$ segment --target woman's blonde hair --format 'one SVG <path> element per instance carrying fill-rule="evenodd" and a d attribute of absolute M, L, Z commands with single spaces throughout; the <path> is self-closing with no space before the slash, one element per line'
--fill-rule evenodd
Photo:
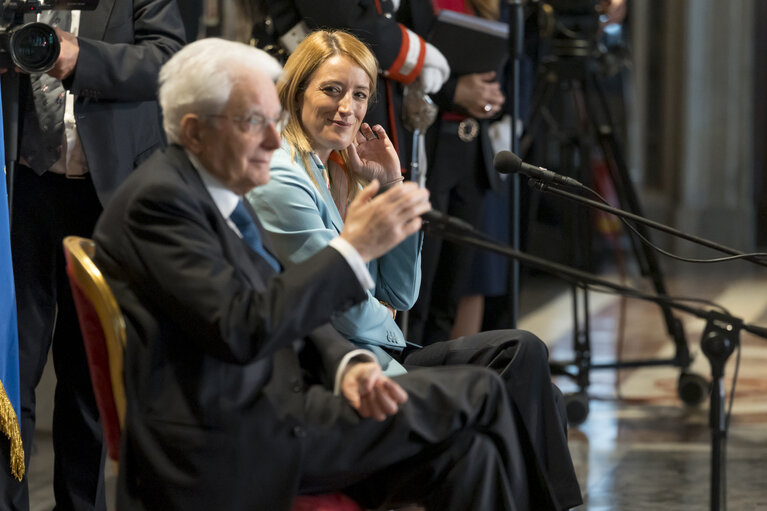
<path fill-rule="evenodd" d="M 301 119 L 301 108 L 303 95 L 309 82 L 317 69 L 329 59 L 340 55 L 348 58 L 360 67 L 367 75 L 370 81 L 370 91 L 369 98 L 375 98 L 378 69 L 378 64 L 376 58 L 366 45 L 350 33 L 339 30 L 319 30 L 310 34 L 298 45 L 285 64 L 282 75 L 277 84 L 278 95 L 283 109 L 291 115 L 282 135 L 291 146 L 291 156 L 301 158 L 314 184 L 318 186 L 310 171 L 309 158 L 312 151 L 311 142 L 303 127 Z M 351 175 L 347 151 L 343 149 L 341 156 L 346 166 L 349 183 L 350 198 L 355 194 L 361 181 L 357 176 Z"/>

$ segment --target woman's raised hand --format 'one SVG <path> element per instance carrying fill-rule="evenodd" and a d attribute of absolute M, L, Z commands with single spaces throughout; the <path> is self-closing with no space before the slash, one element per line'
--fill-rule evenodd
<path fill-rule="evenodd" d="M 376 125 L 371 128 L 369 124 L 362 123 L 353 143 L 349 147 L 349 154 L 352 171 L 367 180 L 378 179 L 380 183 L 387 183 L 401 176 L 401 170 L 399 158 L 391 142 L 382 126 Z"/>

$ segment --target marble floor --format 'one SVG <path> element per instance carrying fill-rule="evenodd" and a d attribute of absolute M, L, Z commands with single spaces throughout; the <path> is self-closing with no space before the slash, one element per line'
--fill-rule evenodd
<path fill-rule="evenodd" d="M 767 510 L 767 373 L 767 341 L 746 332 L 740 336 L 741 356 L 726 445 L 725 463 L 719 466 L 719 476 L 726 475 L 726 483 L 719 486 L 726 492 L 726 506 L 710 507 L 712 435 L 709 427 L 708 396 L 700 406 L 684 405 L 677 392 L 681 368 L 672 364 L 634 369 L 594 369 L 589 373 L 588 398 L 589 411 L 585 422 L 570 428 L 569 441 L 585 500 L 577 511 L 624 511 L 728 509 L 732 511 Z M 605 295 L 590 294 L 592 360 L 594 364 L 635 360 L 671 360 L 675 353 L 659 308 L 652 304 Z M 676 272 L 667 281 L 669 295 L 704 298 L 725 306 L 731 314 L 749 323 L 767 326 L 767 273 L 731 267 L 722 271 L 701 270 L 697 267 Z M 566 290 L 521 317 L 520 326 L 534 331 L 549 341 L 553 360 L 564 361 L 573 359 L 572 294 Z M 700 340 L 705 321 L 686 314 L 677 314 L 683 325 L 693 361 L 686 370 L 711 381 L 709 360 L 700 352 Z M 728 405 L 737 357 L 733 354 L 727 361 L 724 382 Z M 557 382 L 566 394 L 579 390 L 572 377 L 557 377 Z M 639 281 L 628 284 L 648 289 L 647 283 Z M 530 286 L 523 286 L 522 303 L 530 290 Z"/>
<path fill-rule="evenodd" d="M 586 503 L 576 511 L 694 511 L 709 509 L 711 438 L 708 422 L 708 401 L 697 407 L 683 404 L 676 391 L 681 368 L 670 365 L 619 370 L 603 369 L 589 371 L 588 414 L 582 423 L 570 429 L 570 446 Z M 726 460 L 720 471 L 726 475 L 726 500 L 729 511 L 767 510 L 767 341 L 744 332 L 740 340 L 742 352 L 727 441 Z M 673 358 L 674 350 L 658 308 L 649 303 L 590 292 L 591 350 L 594 363 L 641 359 L 662 360 Z M 767 326 L 767 272 L 752 271 L 744 264 L 730 264 L 715 271 L 708 266 L 667 273 L 667 286 L 671 295 L 707 298 L 727 307 L 732 314 L 748 322 Z M 572 359 L 572 295 L 565 286 L 549 277 L 526 275 L 522 283 L 520 327 L 532 330 L 549 343 L 554 362 Z M 41 428 L 29 470 L 32 511 L 46 511 L 53 508 L 50 433 Z M 710 366 L 699 350 L 704 321 L 679 313 L 694 360 L 687 370 L 710 380 Z M 736 355 L 729 358 L 724 379 L 728 401 L 733 383 Z M 579 391 L 571 377 L 557 377 L 557 382 L 566 393 Z M 108 493 L 113 496 L 115 479 L 109 466 Z M 643 279 L 637 279 L 629 285 L 648 288 Z"/>

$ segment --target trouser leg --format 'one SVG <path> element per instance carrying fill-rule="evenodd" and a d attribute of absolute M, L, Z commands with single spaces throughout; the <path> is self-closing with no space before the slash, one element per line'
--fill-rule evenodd
<path fill-rule="evenodd" d="M 479 365 L 492 369 L 502 377 L 511 403 L 519 421 L 518 426 L 524 445 L 530 453 L 530 462 L 538 467 L 552 494 L 562 508 L 577 506 L 582 500 L 567 442 L 566 425 L 566 414 L 561 393 L 557 387 L 552 384 L 548 364 L 548 351 L 544 343 L 530 333 L 518 330 L 498 330 L 431 345 L 408 355 L 404 364 L 410 370 L 420 367 L 461 364 Z"/>
<path fill-rule="evenodd" d="M 360 502 L 370 501 L 370 495 L 376 495 L 375 503 L 385 503 L 385 508 L 396 508 L 414 504 L 420 505 L 431 511 L 467 511 L 471 510 L 522 511 L 529 509 L 528 499 L 527 495 L 514 495 L 508 480 L 508 473 L 494 441 L 483 433 L 472 432 L 459 434 L 435 449 L 429 449 L 421 456 L 390 467 L 385 474 L 378 474 L 343 491 Z"/>
<path fill-rule="evenodd" d="M 29 510 L 28 477 L 36 421 L 35 408 L 36 404 L 35 390 L 43 371 L 51 341 L 56 312 L 55 273 L 56 255 L 53 248 L 55 226 L 51 209 L 41 201 L 39 189 L 41 178 L 25 167 L 19 167 L 15 174 L 13 212 L 11 231 L 11 242 L 19 335 L 20 425 L 25 457 L 26 474 L 21 482 L 16 481 L 8 471 L 7 450 L 0 450 L 0 464 L 4 473 L 0 485 L 0 497 L 3 509 Z"/>
<path fill-rule="evenodd" d="M 90 180 L 69 180 L 62 176 L 48 173 L 38 176 L 26 167 L 20 167 L 16 174 L 12 234 L 12 244 L 19 324 L 19 354 L 21 393 L 22 433 L 27 461 L 30 455 L 35 427 L 35 389 L 40 379 L 52 342 L 54 364 L 57 380 L 54 402 L 53 434 L 54 450 L 54 492 L 58 509 L 105 509 L 103 486 L 103 452 L 100 425 L 82 341 L 66 274 L 61 241 L 69 234 L 90 237 L 101 208 Z M 9 509 L 28 509 L 26 481 L 16 485 L 12 483 L 7 500 L 15 502 Z"/>
<path fill-rule="evenodd" d="M 98 217 L 102 210 L 91 181 L 87 180 L 66 180 L 65 210 L 58 213 L 62 223 L 58 235 L 57 296 L 58 312 L 52 347 L 57 380 L 54 404 L 53 429 L 54 461 L 54 491 L 58 510 L 106 510 L 104 475 L 105 446 L 82 337 L 66 271 L 61 240 L 68 235 L 91 237 Z"/>
<path fill-rule="evenodd" d="M 529 509 L 528 500 L 538 484 L 529 478 L 515 424 L 514 412 L 509 405 L 502 382 L 494 373 L 480 368 L 453 367 L 425 369 L 395 378 L 408 392 L 409 398 L 397 414 L 380 423 L 369 419 L 362 419 L 342 400 L 309 399 L 308 403 L 319 403 L 323 410 L 309 410 L 314 420 L 313 434 L 317 435 L 317 441 L 309 441 L 301 484 L 301 491 L 310 492 L 344 489 L 367 506 L 372 507 L 414 500 L 429 505 L 430 509 L 453 510 L 480 509 L 474 505 L 464 508 L 466 496 L 481 494 L 486 501 L 481 509 Z M 489 491 L 486 486 L 498 482 L 497 491 Z"/>

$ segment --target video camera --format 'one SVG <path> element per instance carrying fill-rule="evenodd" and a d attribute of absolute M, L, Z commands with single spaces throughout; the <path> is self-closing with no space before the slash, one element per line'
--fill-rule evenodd
<path fill-rule="evenodd" d="M 23 23 L 24 15 L 35 14 L 44 10 L 94 10 L 98 4 L 98 0 L 4 0 L 0 6 L 0 68 L 5 69 L 16 67 L 27 73 L 37 73 L 44 72 L 52 68 L 58 58 L 60 50 L 59 41 L 54 29 L 48 25 L 39 22 Z"/>
<path fill-rule="evenodd" d="M 540 25 L 547 28 L 544 35 L 556 39 L 573 39 L 593 41 L 599 37 L 600 29 L 600 0 L 544 0 L 542 10 L 546 20 Z"/>

